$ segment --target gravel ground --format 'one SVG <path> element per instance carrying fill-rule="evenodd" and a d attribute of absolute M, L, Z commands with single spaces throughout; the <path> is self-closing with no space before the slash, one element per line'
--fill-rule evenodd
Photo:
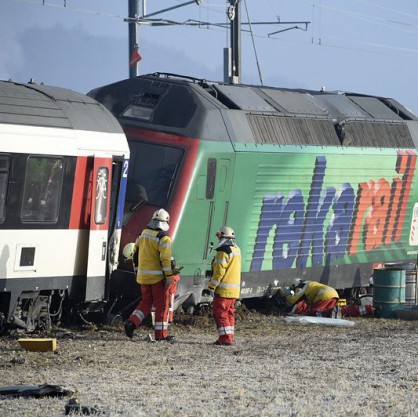
<path fill-rule="evenodd" d="M 82 404 L 93 406 L 111 416 L 386 416 L 418 416 L 418 362 L 417 357 L 418 335 L 418 321 L 406 321 L 371 318 L 352 319 L 356 324 L 352 327 L 338 327 L 319 325 L 285 324 L 283 316 L 263 314 L 241 310 L 237 314 L 236 336 L 238 345 L 231 347 L 213 346 L 216 334 L 213 318 L 198 316 L 188 320 L 181 316 L 171 333 L 176 336 L 177 344 L 151 343 L 147 339 L 150 328 L 139 329 L 132 340 L 127 339 L 121 326 L 71 330 L 71 337 L 59 338 L 57 352 L 25 352 L 16 341 L 22 334 L 15 334 L 1 339 L 0 358 L 1 386 L 49 384 L 59 385 L 74 392 L 73 396 Z M 18 398 L 0 395 L 0 416 L 64 416 L 69 397 Z M 57 329 L 57 333 L 50 335 L 59 337 L 63 329 Z"/>

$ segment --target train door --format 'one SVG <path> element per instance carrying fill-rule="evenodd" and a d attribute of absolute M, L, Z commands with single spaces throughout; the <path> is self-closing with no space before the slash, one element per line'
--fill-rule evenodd
<path fill-rule="evenodd" d="M 204 257 L 204 261 L 213 255 L 210 254 L 212 243 L 217 244 L 214 241 L 216 232 L 219 228 L 227 223 L 228 217 L 229 201 L 230 193 L 229 178 L 231 174 L 230 169 L 231 162 L 230 159 L 224 158 L 214 159 L 216 158 L 209 158 L 207 164 L 207 177 L 206 198 L 210 200 L 208 218 L 208 222 Z"/>
<path fill-rule="evenodd" d="M 93 164 L 93 173 L 91 187 L 91 203 L 87 267 L 86 288 L 85 301 L 92 301 L 104 299 L 104 294 L 106 282 L 106 263 L 109 238 L 108 233 L 109 227 L 112 172 L 112 156 L 95 156 Z"/>
<path fill-rule="evenodd" d="M 128 162 L 121 157 L 119 158 L 113 158 L 112 167 L 111 183 L 110 194 L 110 200 L 109 223 L 109 239 L 117 227 L 118 229 L 122 226 L 117 223 L 117 219 L 119 209 L 120 211 L 119 202 L 121 201 L 119 197 L 121 190 L 120 191 L 121 178 L 122 176 L 127 177 L 127 166 Z"/>

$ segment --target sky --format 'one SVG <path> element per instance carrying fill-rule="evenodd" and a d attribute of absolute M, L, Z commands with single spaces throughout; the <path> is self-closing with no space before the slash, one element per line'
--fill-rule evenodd
<path fill-rule="evenodd" d="M 262 84 L 278 87 L 353 92 L 394 98 L 418 115 L 418 0 L 241 0 L 241 22 L 251 22 L 251 33 L 246 25 L 242 35 L 242 82 L 246 84 Z M 123 20 L 128 17 L 128 0 L 0 0 L 0 79 L 26 82 L 32 79 L 36 82 L 68 88 L 85 94 L 94 88 L 129 77 L 128 23 Z M 139 51 L 142 57 L 139 73 L 168 72 L 216 81 L 223 81 L 223 49 L 229 45 L 229 31 L 213 24 L 227 22 L 226 11 L 229 2 L 222 0 L 203 0 L 200 5 L 186 0 L 148 0 L 145 7 L 148 14 L 177 6 L 184 5 L 158 14 L 152 17 L 181 23 L 191 20 L 213 23 L 196 27 L 184 25 L 155 26 L 139 25 Z M 282 22 L 272 26 L 259 22 Z M 289 29 L 273 35 L 268 35 L 282 29 Z M 288 24 L 284 22 L 310 22 Z"/>

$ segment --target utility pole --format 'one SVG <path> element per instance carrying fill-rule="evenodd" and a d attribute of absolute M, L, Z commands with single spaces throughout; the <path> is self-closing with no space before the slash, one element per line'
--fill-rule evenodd
<path fill-rule="evenodd" d="M 241 83 L 241 0 L 229 0 L 230 4 L 227 11 L 227 14 L 230 21 L 230 44 L 231 52 L 226 55 L 231 58 L 228 64 L 229 69 L 228 71 L 230 84 L 237 84 Z"/>
<path fill-rule="evenodd" d="M 138 26 L 135 21 L 130 21 L 129 24 L 129 63 L 130 61 L 129 70 L 129 78 L 136 78 L 139 74 L 139 61 L 138 56 L 139 42 L 139 35 Z M 134 19 L 138 19 L 139 7 L 139 0 L 129 0 L 128 8 L 129 18 Z"/>
<path fill-rule="evenodd" d="M 183 7 L 192 4 L 200 5 L 203 0 L 190 0 L 186 2 L 160 10 L 156 12 L 148 14 L 146 12 L 146 0 L 142 0 L 142 12 L 140 17 L 139 14 L 139 0 L 129 0 L 128 9 L 129 16 L 123 20 L 129 24 L 129 59 L 130 65 L 129 74 L 130 78 L 136 78 L 139 74 L 139 62 L 141 59 L 139 52 L 139 24 L 145 24 L 149 26 L 158 26 L 179 25 L 186 24 L 184 23 L 176 22 L 172 20 L 160 19 L 149 19 L 152 17 L 162 13 Z"/>

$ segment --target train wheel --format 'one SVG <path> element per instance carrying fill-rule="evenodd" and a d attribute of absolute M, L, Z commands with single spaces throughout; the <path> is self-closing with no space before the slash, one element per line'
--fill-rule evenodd
<path fill-rule="evenodd" d="M 113 326 L 117 326 L 122 324 L 123 320 L 121 315 L 119 314 L 113 315 L 115 314 L 108 314 L 105 318 L 104 320 L 105 324 Z"/>

